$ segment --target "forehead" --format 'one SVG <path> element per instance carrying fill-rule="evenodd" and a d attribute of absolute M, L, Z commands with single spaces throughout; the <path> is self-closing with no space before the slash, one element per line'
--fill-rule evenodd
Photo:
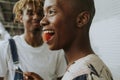
<path fill-rule="evenodd" d="M 47 7 L 52 6 L 57 4 L 58 0 L 45 0 L 44 7 Z"/>
<path fill-rule="evenodd" d="M 33 9 L 33 7 L 32 3 L 30 4 L 31 3 L 27 4 L 26 5 L 24 8 L 25 9 Z"/>
<path fill-rule="evenodd" d="M 62 10 L 66 8 L 70 8 L 69 3 L 71 1 L 67 0 L 63 1 L 65 0 L 45 0 L 44 7 L 44 9 L 49 8 L 54 6 L 55 7 L 63 9 Z"/>
<path fill-rule="evenodd" d="M 30 10 L 37 11 L 41 11 L 42 9 L 38 6 L 37 6 L 32 3 L 28 3 L 28 5 L 27 3 L 23 9 L 24 10 Z"/>

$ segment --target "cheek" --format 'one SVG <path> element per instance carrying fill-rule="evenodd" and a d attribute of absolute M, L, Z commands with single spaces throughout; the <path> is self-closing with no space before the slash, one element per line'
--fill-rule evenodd
<path fill-rule="evenodd" d="M 32 19 L 32 18 L 26 15 L 27 16 L 23 16 L 23 21 L 27 23 L 33 20 Z"/>
<path fill-rule="evenodd" d="M 33 25 L 30 23 L 32 23 L 30 18 L 29 17 L 25 17 L 24 16 L 23 21 L 24 26 L 28 26 Z"/>
<path fill-rule="evenodd" d="M 69 36 L 71 32 L 68 30 L 68 26 L 66 25 L 64 21 L 61 21 L 57 22 L 57 20 L 55 26 L 56 24 L 55 28 L 57 37 L 57 40 L 60 45 L 65 43 L 68 38 L 68 34 Z"/>
<path fill-rule="evenodd" d="M 62 21 L 61 22 L 55 25 L 58 25 L 58 27 L 57 27 L 56 31 L 57 29 L 58 43 L 60 43 L 60 46 L 62 43 L 63 45 L 69 44 L 75 38 L 75 28 L 68 21 L 64 20 Z M 61 42 L 61 43 L 60 42 Z"/>
<path fill-rule="evenodd" d="M 52 24 L 52 27 L 53 25 L 57 34 L 65 35 L 63 34 L 68 33 L 68 35 L 70 30 L 68 30 L 70 26 L 70 22 L 68 21 L 71 21 L 66 18 L 68 17 L 62 16 L 58 15 L 60 16 L 56 16 L 53 18 L 49 19 L 51 24 Z"/>
<path fill-rule="evenodd" d="M 61 16 L 59 15 L 50 20 L 54 23 L 55 27 L 59 28 L 63 28 L 61 27 L 64 26 L 65 22 L 65 20 L 64 16 Z"/>

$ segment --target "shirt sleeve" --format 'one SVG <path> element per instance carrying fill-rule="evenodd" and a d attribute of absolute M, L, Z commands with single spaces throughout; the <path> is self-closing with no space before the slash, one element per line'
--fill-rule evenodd
<path fill-rule="evenodd" d="M 83 74 L 83 75 L 78 76 L 73 79 L 74 80 L 102 80 L 100 78 L 94 75 Z"/>
<path fill-rule="evenodd" d="M 64 74 L 66 70 L 67 66 L 66 59 L 65 58 L 64 51 L 63 53 L 62 49 L 58 55 L 57 63 L 56 70 L 57 77 L 62 77 Z"/>
<path fill-rule="evenodd" d="M 85 75 L 81 75 L 73 79 L 74 80 L 87 80 L 87 74 L 83 74 Z M 91 80 L 90 78 L 89 80 Z"/>
<path fill-rule="evenodd" d="M 88 69 L 89 67 L 88 71 L 89 69 L 90 73 L 86 72 L 85 74 L 81 75 L 79 75 L 72 80 L 113 80 L 113 79 L 110 72 L 108 71 L 106 67 L 101 68 L 100 70 L 96 70 L 94 66 L 91 64 L 89 64 Z M 99 71 L 101 72 L 98 72 Z"/>
<path fill-rule="evenodd" d="M 6 52 L 4 43 L 0 42 L 0 77 L 4 77 L 6 75 L 7 71 L 7 65 L 6 61 L 7 61 L 5 57 L 5 54 L 4 53 Z"/>

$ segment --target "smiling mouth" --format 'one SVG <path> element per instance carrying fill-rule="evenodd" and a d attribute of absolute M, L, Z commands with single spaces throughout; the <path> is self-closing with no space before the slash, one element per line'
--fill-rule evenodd
<path fill-rule="evenodd" d="M 44 42 L 49 42 L 47 41 L 51 40 L 55 33 L 55 31 L 50 29 L 46 29 L 48 30 L 43 30 L 42 37 Z"/>

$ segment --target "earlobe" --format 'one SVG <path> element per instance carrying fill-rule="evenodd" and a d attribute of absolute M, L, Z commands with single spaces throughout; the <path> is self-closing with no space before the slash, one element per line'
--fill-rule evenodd
<path fill-rule="evenodd" d="M 22 15 L 20 15 L 20 23 L 23 23 Z"/>
<path fill-rule="evenodd" d="M 81 13 L 80 13 L 77 18 L 77 25 L 80 29 L 81 28 L 88 23 L 90 19 L 90 15 L 89 12 L 85 11 Z"/>

